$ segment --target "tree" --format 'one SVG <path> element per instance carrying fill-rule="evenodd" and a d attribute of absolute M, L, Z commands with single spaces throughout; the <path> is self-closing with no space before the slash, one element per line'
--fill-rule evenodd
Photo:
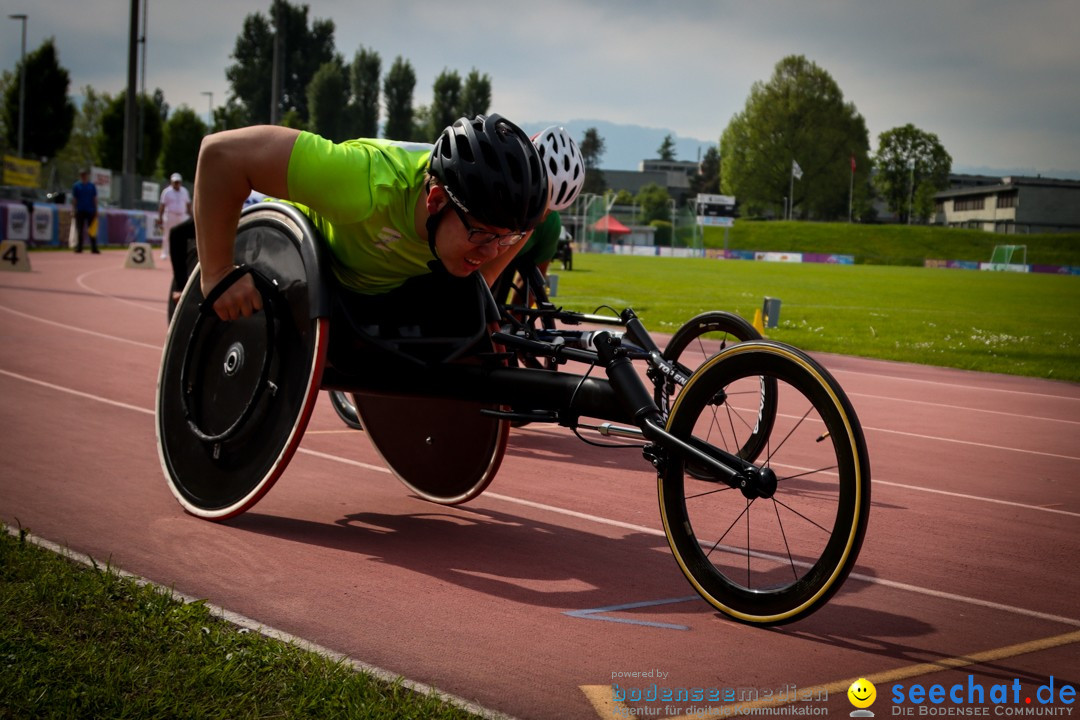
<path fill-rule="evenodd" d="M 887 203 L 891 211 L 907 219 L 913 198 L 919 199 L 919 205 L 913 208 L 917 216 L 928 217 L 933 211 L 933 194 L 947 187 L 952 159 L 941 144 L 936 134 L 923 131 L 910 124 L 885 131 L 879 135 L 878 150 L 875 160 L 877 171 L 874 181 L 880 195 Z"/>
<path fill-rule="evenodd" d="M 308 5 L 294 6 L 286 0 L 273 0 L 272 18 L 256 13 L 245 17 L 242 32 L 237 38 L 232 57 L 236 62 L 226 69 L 226 77 L 230 84 L 233 97 L 245 107 L 248 124 L 269 123 L 272 96 L 273 58 L 275 34 L 279 29 L 282 36 L 282 84 L 279 108 L 282 117 L 288 110 L 295 110 L 303 122 L 308 122 L 309 114 L 306 88 L 322 64 L 335 59 L 334 42 L 334 24 L 332 20 L 315 20 L 308 26 Z"/>
<path fill-rule="evenodd" d="M 167 176 L 174 172 L 178 172 L 186 178 L 194 180 L 199 149 L 202 139 L 207 134 L 207 127 L 194 110 L 182 104 L 169 118 L 164 127 L 159 175 Z"/>
<path fill-rule="evenodd" d="M 90 86 L 85 86 L 83 90 L 83 101 L 74 119 L 73 128 L 67 144 L 56 156 L 57 169 L 61 177 L 73 179 L 81 169 L 100 164 L 98 143 L 98 139 L 102 131 L 102 117 L 106 107 L 113 101 L 107 93 L 99 93 Z"/>
<path fill-rule="evenodd" d="M 336 142 L 348 139 L 350 132 L 348 117 L 351 105 L 344 100 L 349 96 L 349 85 L 344 67 L 338 61 L 331 61 L 323 64 L 315 74 L 307 88 L 308 104 L 310 115 L 307 127 L 310 131 Z"/>
<path fill-rule="evenodd" d="M 605 178 L 599 167 L 600 160 L 605 152 L 605 142 L 594 126 L 586 129 L 579 147 L 586 170 L 586 174 L 582 189 L 582 193 L 602 194 L 607 187 Z"/>
<path fill-rule="evenodd" d="M 158 88 L 153 98 L 141 93 L 137 98 L 142 117 L 143 132 L 139 145 L 141 149 L 136 162 L 136 173 L 145 176 L 153 176 L 156 172 L 158 158 L 162 148 L 163 128 L 163 118 L 167 111 L 167 107 L 163 102 L 163 92 Z M 98 137 L 97 152 L 102 165 L 108 169 L 119 171 L 123 169 L 124 123 L 126 96 L 126 89 L 117 94 L 105 107 L 101 117 L 101 133 Z"/>
<path fill-rule="evenodd" d="M 659 159 L 666 161 L 674 161 L 676 158 L 676 153 L 674 140 L 672 134 L 667 134 L 657 151 Z"/>
<path fill-rule="evenodd" d="M 411 140 L 414 132 L 413 125 L 413 95 L 416 83 L 415 72 L 409 62 L 398 55 L 382 83 L 386 109 L 386 122 L 384 128 L 384 137 L 393 140 Z"/>
<path fill-rule="evenodd" d="M 280 121 L 280 126 L 300 130 L 306 130 L 307 124 L 301 116 L 299 112 L 296 108 L 291 108 L 284 112 Z"/>
<path fill-rule="evenodd" d="M 379 103 L 380 91 L 381 61 L 380 55 L 375 51 L 361 47 L 355 55 L 350 70 L 350 77 L 355 110 L 355 135 L 359 137 L 374 138 L 378 136 Z"/>
<path fill-rule="evenodd" d="M 482 75 L 474 68 L 465 79 L 461 96 L 460 115 L 472 118 L 478 115 L 484 115 L 488 113 L 492 97 L 492 85 L 490 76 L 486 73 Z"/>
<path fill-rule="evenodd" d="M 60 66 L 53 38 L 49 38 L 37 49 L 25 56 L 25 74 L 28 86 L 23 107 L 23 155 L 30 158 L 52 158 L 67 144 L 74 123 L 75 107 L 68 95 L 70 80 L 68 71 Z M 8 146 L 18 149 L 20 95 L 23 61 L 20 61 L 7 87 L 4 99 L 4 122 Z"/>
<path fill-rule="evenodd" d="M 213 127 L 209 130 L 216 132 L 232 128 L 239 128 L 244 126 L 247 122 L 247 115 L 246 108 L 234 98 L 228 98 L 225 104 L 214 109 L 213 118 Z"/>
<path fill-rule="evenodd" d="M 756 82 L 743 110 L 734 117 L 724 131 L 721 144 L 725 151 L 721 160 L 722 192 L 737 196 L 750 214 L 772 211 L 778 216 L 790 191 L 792 162 L 796 161 L 804 172 L 801 180 L 795 181 L 792 201 L 797 213 L 805 218 L 833 219 L 847 216 L 851 156 L 857 158 L 856 189 L 864 193 L 868 169 L 869 140 L 865 122 L 852 103 L 845 102 L 839 87 L 827 72 L 802 56 L 789 56 L 778 62 L 768 83 Z"/>
<path fill-rule="evenodd" d="M 666 188 L 651 182 L 640 190 L 634 199 L 641 209 L 641 222 L 649 223 L 655 220 L 671 222 L 671 198 Z"/>
<path fill-rule="evenodd" d="M 429 110 L 429 118 L 430 124 L 423 136 L 434 138 L 445 128 L 453 124 L 461 115 L 462 85 L 460 75 L 455 71 L 444 69 L 433 83 L 433 100 Z"/>

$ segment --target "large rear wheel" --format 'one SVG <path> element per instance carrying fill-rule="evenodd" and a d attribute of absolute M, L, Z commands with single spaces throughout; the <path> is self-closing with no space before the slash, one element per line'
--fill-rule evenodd
<path fill-rule="evenodd" d="M 249 268 L 263 297 L 264 311 L 226 323 L 203 306 L 198 269 L 191 275 L 171 321 L 159 373 L 156 414 L 159 455 L 169 488 L 187 512 L 206 519 L 225 520 L 251 508 L 276 483 L 299 445 L 316 401 L 326 356 L 328 319 L 315 316 L 301 246 L 314 241 L 309 227 L 273 205 L 242 216 L 236 240 L 236 261 Z"/>

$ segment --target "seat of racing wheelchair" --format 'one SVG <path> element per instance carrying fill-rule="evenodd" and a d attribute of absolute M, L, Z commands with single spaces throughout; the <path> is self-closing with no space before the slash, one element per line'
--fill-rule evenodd
<path fill-rule="evenodd" d="M 377 390 L 366 394 L 359 387 L 379 386 L 380 369 L 396 368 L 399 378 L 491 349 L 488 324 L 498 312 L 479 273 L 458 279 L 441 270 L 413 279 L 385 296 L 365 296 L 343 289 L 333 276 L 329 251 L 303 213 L 285 202 L 263 202 L 244 208 L 237 231 L 234 261 L 252 276 L 263 298 L 264 311 L 228 322 L 219 319 L 202 296 L 198 271 L 191 273 L 172 319 L 159 373 L 156 421 L 160 460 L 173 493 L 188 512 L 215 521 L 237 515 L 255 504 L 272 487 L 297 449 L 322 387 L 352 391 L 369 437 L 400 479 L 422 496 L 437 502 L 460 502 L 477 495 L 490 480 L 505 448 L 505 424 L 480 414 L 483 404 L 437 398 L 392 398 Z M 438 447 L 426 457 L 415 446 Z M 461 466 L 459 470 L 446 474 L 446 464 Z"/>
<path fill-rule="evenodd" d="M 332 377 L 369 371 L 373 365 L 385 367 L 396 363 L 424 367 L 454 361 L 484 346 L 490 335 L 490 324 L 498 320 L 498 308 L 479 272 L 464 278 L 452 276 L 436 261 L 431 261 L 431 273 L 411 278 L 395 290 L 379 295 L 366 295 L 351 291 L 334 283 L 331 325 L 335 328 L 329 348 L 328 371 Z"/>

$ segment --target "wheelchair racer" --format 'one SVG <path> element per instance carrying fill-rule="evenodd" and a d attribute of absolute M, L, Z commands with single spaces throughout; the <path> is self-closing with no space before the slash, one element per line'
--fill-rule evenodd
<path fill-rule="evenodd" d="M 585 178 L 584 160 L 575 142 L 563 127 L 551 126 L 534 136 L 533 141 L 539 152 L 547 173 L 550 193 L 547 209 L 544 218 L 528 239 L 517 257 L 530 259 L 546 278 L 548 265 L 557 255 L 563 228 L 560 211 L 569 208 L 580 194 Z"/>
<path fill-rule="evenodd" d="M 205 296 L 234 269 L 235 234 L 243 201 L 254 190 L 292 203 L 304 212 L 329 246 L 333 272 L 344 287 L 363 294 L 382 295 L 402 285 L 407 279 L 431 272 L 430 262 L 437 260 L 453 276 L 464 277 L 479 270 L 490 285 L 521 248 L 523 240 L 543 218 L 549 199 L 548 179 L 537 148 L 518 126 L 496 114 L 460 119 L 443 131 L 433 146 L 376 139 L 356 139 L 337 144 L 312 133 L 276 126 L 256 126 L 212 134 L 202 141 L 196 174 L 194 208 L 202 290 Z M 262 297 L 247 274 L 222 293 L 212 307 L 222 320 L 235 319 L 262 310 Z"/>

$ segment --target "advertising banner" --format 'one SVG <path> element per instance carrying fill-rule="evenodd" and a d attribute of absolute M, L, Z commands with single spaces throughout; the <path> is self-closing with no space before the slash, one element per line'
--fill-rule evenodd
<path fill-rule="evenodd" d="M 4 238 L 10 240 L 16 240 L 25 242 L 30 240 L 30 227 L 31 221 L 29 212 L 25 205 L 21 203 L 12 203 L 7 206 L 7 223 Z"/>
<path fill-rule="evenodd" d="M 22 159 L 12 155 L 4 155 L 3 162 L 3 177 L 2 184 L 29 187 L 39 187 L 41 166 L 40 161 L 27 159 Z"/>

